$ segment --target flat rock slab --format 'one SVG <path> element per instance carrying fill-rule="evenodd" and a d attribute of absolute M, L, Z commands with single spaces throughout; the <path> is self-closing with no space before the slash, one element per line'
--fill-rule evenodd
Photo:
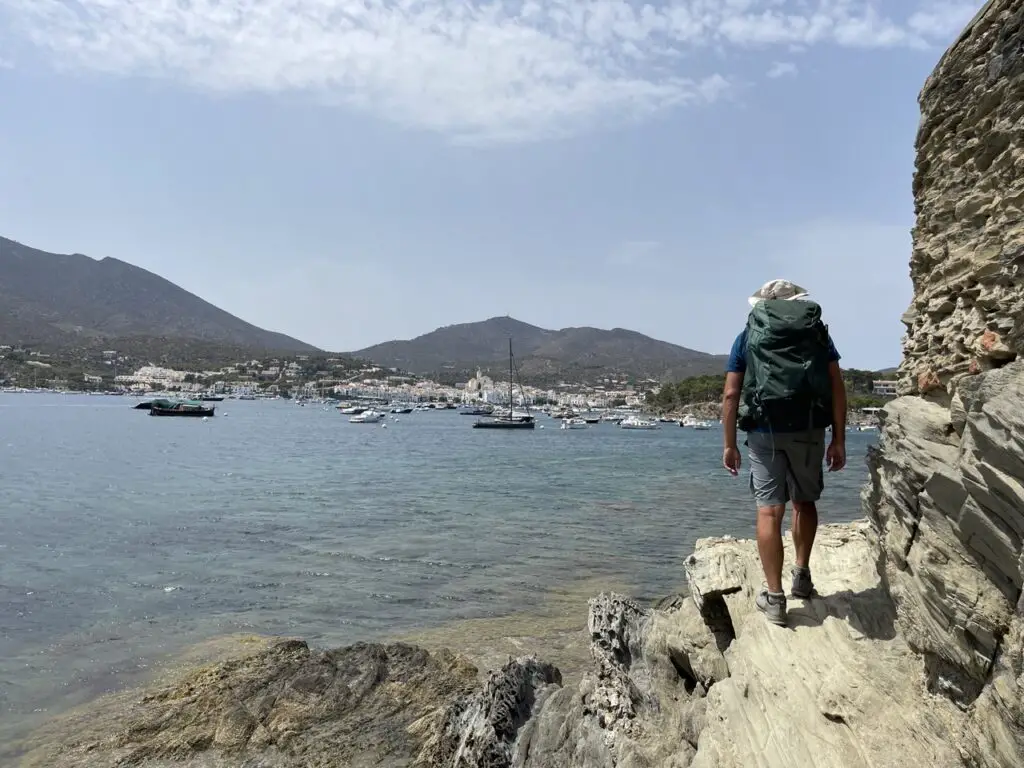
<path fill-rule="evenodd" d="M 884 766 L 943 768 L 963 765 L 950 733 L 959 733 L 963 715 L 948 702 L 926 693 L 920 660 L 895 633 L 895 610 L 876 573 L 877 546 L 869 523 L 820 527 L 811 565 L 817 593 L 807 601 L 789 597 L 789 627 L 769 625 L 752 604 L 763 578 L 755 541 L 703 538 L 686 566 L 695 602 L 706 611 L 709 599 L 724 601 L 735 637 L 724 653 L 731 676 L 714 684 L 708 694 L 707 717 L 692 764 L 696 768 L 880 768 Z M 793 564 L 793 553 L 787 536 L 787 563 Z"/>

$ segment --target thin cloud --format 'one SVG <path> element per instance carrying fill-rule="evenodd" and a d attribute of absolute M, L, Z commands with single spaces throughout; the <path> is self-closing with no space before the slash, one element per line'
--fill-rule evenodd
<path fill-rule="evenodd" d="M 113 2 L 109 0 L 0 0 L 0 38 L 15 35 L 39 48 L 60 68 L 113 75 L 167 78 L 196 88 L 233 92 L 308 91 L 329 102 L 346 104 L 401 124 L 436 131 L 457 139 L 483 142 L 528 140 L 571 133 L 619 120 L 640 120 L 665 109 L 713 102 L 727 90 L 732 74 L 703 67 L 692 53 L 713 47 L 739 49 L 827 45 L 861 48 L 918 47 L 946 41 L 966 5 L 930 5 L 906 20 L 883 16 L 869 0 L 676 0 L 657 6 L 622 0 L 389 0 L 178 0 L 174 2 Z"/>
<path fill-rule="evenodd" d="M 951 43 L 953 39 L 966 25 L 978 11 L 982 4 L 975 2 L 932 2 L 908 18 L 908 27 L 915 33 L 924 37 L 936 39 L 945 39 Z"/>
<path fill-rule="evenodd" d="M 789 62 L 774 62 L 766 73 L 768 78 L 776 79 L 788 76 L 794 76 L 798 73 L 798 69 L 795 63 Z"/>

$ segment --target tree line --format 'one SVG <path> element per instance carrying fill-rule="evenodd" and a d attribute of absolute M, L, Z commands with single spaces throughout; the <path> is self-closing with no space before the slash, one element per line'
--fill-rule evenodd
<path fill-rule="evenodd" d="M 696 403 L 721 402 L 724 380 L 724 374 L 689 377 L 662 385 L 656 392 L 652 390 L 645 393 L 645 400 L 648 406 L 663 411 L 672 411 Z M 873 381 L 884 379 L 887 375 L 872 371 L 852 368 L 843 370 L 848 396 L 848 403 L 851 410 L 856 410 L 867 407 L 880 407 L 892 398 L 876 395 L 873 391 Z"/>

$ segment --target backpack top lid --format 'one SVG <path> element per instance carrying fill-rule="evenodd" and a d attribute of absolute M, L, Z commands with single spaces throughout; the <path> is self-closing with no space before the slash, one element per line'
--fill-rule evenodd
<path fill-rule="evenodd" d="M 780 330 L 784 331 L 807 330 L 821 323 L 821 307 L 814 300 L 803 299 L 762 299 L 753 304 L 748 317 L 748 330 Z"/>

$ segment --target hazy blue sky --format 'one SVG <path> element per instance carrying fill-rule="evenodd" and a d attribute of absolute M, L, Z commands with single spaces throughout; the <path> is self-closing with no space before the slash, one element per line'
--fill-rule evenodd
<path fill-rule="evenodd" d="M 540 326 L 625 327 L 704 351 L 726 352 L 749 310 L 744 298 L 768 278 L 787 277 L 808 287 L 822 303 L 846 366 L 895 365 L 911 288 L 908 274 L 917 93 L 930 70 L 982 2 L 823 0 L 683 0 L 645 4 L 606 0 L 487 3 L 467 0 L 0 0 L 0 233 L 41 249 L 116 257 L 151 270 L 250 321 L 338 351 L 505 313 Z"/>

